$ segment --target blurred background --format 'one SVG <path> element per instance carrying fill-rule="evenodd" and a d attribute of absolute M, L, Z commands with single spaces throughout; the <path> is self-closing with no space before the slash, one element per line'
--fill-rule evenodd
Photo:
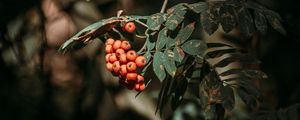
<path fill-rule="evenodd" d="M 137 92 L 128 90 L 118 85 L 117 79 L 104 69 L 104 52 L 101 41 L 95 40 L 86 47 L 76 52 L 65 55 L 57 54 L 57 50 L 63 42 L 88 25 L 101 19 L 108 18 L 116 15 L 118 10 L 123 9 L 125 15 L 149 15 L 160 11 L 163 0 L 114 0 L 0 0 L 0 7 L 0 90 L 0 120 L 97 120 L 146 120 L 169 119 L 176 115 L 172 114 L 171 109 L 166 109 L 163 116 L 155 115 L 156 102 L 160 86 L 159 81 L 153 81 L 146 91 L 136 98 L 134 98 Z M 259 2 L 268 8 L 277 12 L 283 17 L 284 26 L 287 31 L 287 35 L 283 36 L 271 29 L 265 36 L 256 36 L 259 42 L 255 48 L 258 58 L 262 61 L 261 69 L 268 74 L 269 78 L 265 81 L 261 81 L 260 88 L 269 109 L 274 110 L 287 107 L 300 102 L 300 81 L 299 77 L 300 73 L 299 66 L 300 68 L 300 33 L 300 21 L 298 13 L 296 1 L 290 0 L 260 0 Z M 181 2 L 194 3 L 200 0 L 170 0 L 168 5 L 169 7 Z M 247 114 L 242 112 L 235 119 L 248 118 L 243 114 Z M 183 108 L 174 114 L 179 114 Z"/>

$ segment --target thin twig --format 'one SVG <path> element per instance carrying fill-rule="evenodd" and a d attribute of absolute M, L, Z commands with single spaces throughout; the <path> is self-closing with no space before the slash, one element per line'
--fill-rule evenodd
<path fill-rule="evenodd" d="M 147 28 L 149 27 L 144 23 L 139 20 L 135 20 L 136 22 Z"/>
<path fill-rule="evenodd" d="M 160 13 L 164 13 L 166 8 L 166 6 L 168 2 L 168 0 L 164 0 L 163 6 L 162 7 Z"/>

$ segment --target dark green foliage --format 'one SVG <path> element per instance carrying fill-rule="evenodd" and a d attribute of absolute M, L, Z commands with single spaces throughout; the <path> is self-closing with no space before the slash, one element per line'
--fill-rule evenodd
<path fill-rule="evenodd" d="M 153 61 L 153 70 L 156 75 L 160 81 L 163 81 L 165 78 L 166 77 L 165 68 L 163 64 L 164 54 L 161 52 L 157 52 L 154 54 Z"/>
<path fill-rule="evenodd" d="M 155 76 L 159 79 L 162 84 L 159 94 L 156 112 L 160 110 L 160 114 L 168 101 L 171 101 L 171 106 L 174 111 L 179 106 L 184 99 L 184 95 L 188 92 L 198 100 L 202 109 L 201 114 L 205 119 L 223 119 L 225 111 L 230 112 L 234 109 L 235 101 L 235 96 L 238 95 L 250 108 L 255 109 L 259 107 L 260 93 L 253 83 L 268 78 L 263 72 L 257 69 L 260 62 L 252 55 L 241 48 L 238 49 L 228 44 L 220 43 L 206 43 L 206 41 L 193 38 L 192 35 L 197 26 L 196 23 L 200 21 L 202 29 L 211 36 L 218 28 L 222 27 L 225 33 L 227 33 L 238 27 L 243 37 L 247 39 L 252 37 L 257 32 L 265 34 L 268 27 L 267 22 L 276 30 L 283 34 L 286 32 L 283 28 L 281 24 L 282 19 L 278 14 L 256 3 L 243 1 L 232 0 L 228 1 L 208 2 L 200 2 L 191 4 L 183 3 L 176 5 L 168 10 L 167 13 L 157 13 L 150 16 L 143 17 L 137 16 L 123 16 L 118 18 L 114 17 L 109 19 L 105 19 L 86 28 L 81 31 L 65 43 L 60 50 L 64 52 L 84 46 L 84 42 L 103 35 L 107 32 L 111 31 L 113 27 L 123 22 L 139 20 L 141 19 L 146 20 L 145 41 L 145 46 L 138 53 L 145 56 L 149 65 L 141 72 L 146 73 L 149 71 L 148 66 L 152 65 Z M 185 22 L 185 17 L 190 14 L 200 16 L 200 20 Z M 224 68 L 229 65 L 237 62 L 241 65 L 237 68 L 230 68 L 220 73 L 217 69 Z M 210 63 L 208 59 L 221 59 L 214 63 Z M 220 78 L 233 75 L 234 77 L 223 79 Z"/>

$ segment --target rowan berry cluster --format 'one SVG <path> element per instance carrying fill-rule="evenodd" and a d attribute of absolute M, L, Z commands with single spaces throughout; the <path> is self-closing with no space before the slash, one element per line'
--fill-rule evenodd
<path fill-rule="evenodd" d="M 143 91 L 145 88 L 144 78 L 141 74 L 137 73 L 137 69 L 139 68 L 143 68 L 146 64 L 146 60 L 144 56 L 140 56 L 133 50 L 131 50 L 131 44 L 126 40 L 115 40 L 111 38 L 110 38 L 106 40 L 105 46 L 106 56 L 105 55 L 106 62 L 106 66 L 107 70 L 111 72 L 114 76 L 118 76 L 119 78 L 119 83 L 129 89 L 134 89 L 137 91 Z"/>

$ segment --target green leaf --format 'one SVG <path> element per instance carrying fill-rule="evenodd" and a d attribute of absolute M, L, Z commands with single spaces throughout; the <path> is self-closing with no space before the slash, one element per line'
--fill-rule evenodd
<path fill-rule="evenodd" d="M 151 51 L 155 46 L 155 41 L 153 41 L 149 38 L 152 36 L 148 37 L 147 36 L 146 42 L 146 46 L 148 51 Z"/>
<path fill-rule="evenodd" d="M 174 54 L 174 57 L 175 61 L 180 62 L 182 61 L 185 56 L 185 54 L 183 50 L 179 47 L 175 47 L 173 50 Z"/>
<path fill-rule="evenodd" d="M 185 52 L 191 55 L 199 55 L 204 56 L 205 51 L 207 48 L 206 43 L 201 40 L 190 40 L 186 42 L 181 46 L 181 47 Z"/>
<path fill-rule="evenodd" d="M 276 13 L 270 10 L 269 10 L 265 12 L 265 15 L 268 21 L 273 28 L 279 32 L 284 35 L 286 35 L 286 31 L 282 25 L 281 23 L 281 19 L 280 15 L 279 15 Z"/>
<path fill-rule="evenodd" d="M 186 10 L 177 10 L 179 11 L 174 11 L 174 13 L 173 13 L 168 17 L 166 22 L 165 25 L 169 30 L 173 30 L 183 21 L 184 17 L 185 13 L 186 15 Z"/>
<path fill-rule="evenodd" d="M 150 52 L 151 51 L 148 51 L 143 55 L 146 59 L 146 61 L 150 61 L 150 60 L 152 56 Z"/>
<path fill-rule="evenodd" d="M 267 28 L 268 28 L 266 19 L 264 15 L 258 11 L 254 11 L 254 20 L 256 28 L 259 32 L 264 34 L 265 33 L 267 32 Z"/>
<path fill-rule="evenodd" d="M 208 8 L 207 3 L 205 2 L 200 2 L 196 3 L 187 5 L 188 8 L 194 12 L 198 14 L 202 12 Z"/>
<path fill-rule="evenodd" d="M 159 32 L 157 41 L 156 42 L 156 49 L 159 50 L 157 49 L 162 49 L 166 44 L 168 41 L 167 32 L 167 28 L 164 28 Z"/>
<path fill-rule="evenodd" d="M 218 13 L 216 9 L 209 9 L 207 10 L 203 13 L 200 15 L 200 21 L 204 30 L 210 35 L 214 33 L 218 28 L 219 24 Z"/>
<path fill-rule="evenodd" d="M 233 91 L 231 87 L 225 86 L 226 87 L 222 87 L 221 91 L 222 101 L 222 106 L 228 111 L 230 111 L 234 108 L 235 104 L 235 100 Z"/>
<path fill-rule="evenodd" d="M 222 6 L 221 7 L 219 11 L 220 19 L 220 23 L 222 26 L 223 30 L 227 33 L 231 31 L 236 25 L 236 19 L 234 15 L 235 15 L 233 7 L 229 5 L 225 4 Z"/>
<path fill-rule="evenodd" d="M 240 30 L 243 36 L 244 35 L 245 37 L 249 37 L 247 38 L 251 37 L 255 29 L 254 28 L 254 24 L 253 19 L 251 15 L 248 10 L 249 9 L 247 9 L 244 7 L 240 7 L 236 9 L 237 13 L 237 16 L 236 16 L 238 20 Z"/>
<path fill-rule="evenodd" d="M 165 79 L 166 75 L 164 66 L 163 65 L 163 58 L 164 54 L 161 52 L 157 51 L 154 55 L 153 62 L 153 66 L 154 72 L 158 78 L 161 82 Z"/>
<path fill-rule="evenodd" d="M 174 52 L 171 50 L 165 50 L 162 61 L 163 61 L 163 64 L 167 72 L 173 77 L 175 76 L 177 68 L 176 67 L 174 57 Z"/>
<path fill-rule="evenodd" d="M 180 30 L 178 34 L 175 39 L 176 40 L 176 44 L 178 45 L 185 42 L 191 35 L 193 32 L 195 28 L 195 22 L 194 22 L 192 23 L 191 23 L 185 27 L 181 29 Z"/>
<path fill-rule="evenodd" d="M 168 38 L 166 45 L 168 49 L 169 48 L 175 46 L 175 42 L 177 42 L 175 40 L 169 37 Z"/>
<path fill-rule="evenodd" d="M 160 27 L 162 23 L 166 21 L 166 14 L 162 13 L 158 13 L 151 15 L 148 19 L 146 25 L 147 23 L 148 28 L 151 30 L 159 30 Z"/>
<path fill-rule="evenodd" d="M 59 52 L 66 53 L 66 52 L 81 48 L 85 46 L 86 44 L 83 43 L 84 40 L 91 40 L 111 30 L 114 25 L 120 22 L 121 21 L 116 20 L 117 18 L 115 17 L 113 17 L 108 19 L 104 19 L 100 21 L 99 21 L 88 26 L 80 31 L 79 32 L 64 43 L 63 43 L 59 49 Z"/>

